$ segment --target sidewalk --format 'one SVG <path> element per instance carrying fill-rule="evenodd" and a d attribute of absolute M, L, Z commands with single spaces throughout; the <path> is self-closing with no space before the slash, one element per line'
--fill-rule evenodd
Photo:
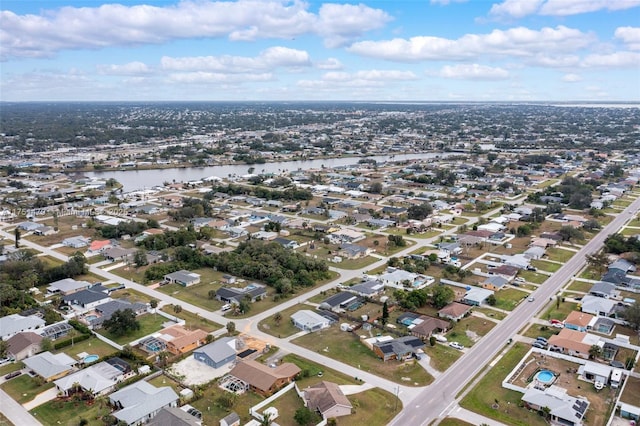
<path fill-rule="evenodd" d="M 30 410 L 56 398 L 58 391 L 57 387 L 53 387 L 37 395 L 34 399 L 23 404 L 23 406 L 26 410 Z"/>
<path fill-rule="evenodd" d="M 24 407 L 19 404 L 8 395 L 4 391 L 0 390 L 0 405 L 2 413 L 6 417 L 16 426 L 41 426 L 41 423 L 27 411 Z"/>

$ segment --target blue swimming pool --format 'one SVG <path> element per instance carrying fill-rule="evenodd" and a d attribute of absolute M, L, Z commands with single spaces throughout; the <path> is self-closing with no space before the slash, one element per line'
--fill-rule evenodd
<path fill-rule="evenodd" d="M 95 354 L 94 354 L 86 356 L 83 360 L 85 364 L 86 363 L 91 363 L 97 361 L 99 358 L 99 356 Z"/>
<path fill-rule="evenodd" d="M 551 384 L 555 380 L 555 376 L 553 372 L 546 370 L 542 370 L 538 372 L 535 379 L 544 384 Z"/>
<path fill-rule="evenodd" d="M 88 322 L 90 322 L 98 318 L 97 315 L 89 314 L 91 315 L 87 315 L 83 318 Z"/>

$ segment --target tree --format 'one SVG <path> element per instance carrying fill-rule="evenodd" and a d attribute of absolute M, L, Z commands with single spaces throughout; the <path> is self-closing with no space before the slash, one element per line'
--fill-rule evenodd
<path fill-rule="evenodd" d="M 158 300 L 154 299 L 151 299 L 149 302 L 151 308 L 155 311 L 158 306 Z"/>
<path fill-rule="evenodd" d="M 312 422 L 312 418 L 313 414 L 309 409 L 305 407 L 300 407 L 302 408 L 297 409 L 294 415 L 294 419 L 296 423 L 302 426 L 306 426 L 310 424 Z"/>
<path fill-rule="evenodd" d="M 389 313 L 388 304 L 386 300 L 383 304 L 382 313 L 382 324 L 385 325 L 387 324 L 389 316 Z"/>
<path fill-rule="evenodd" d="M 436 345 L 436 338 L 434 336 L 430 336 L 429 341 L 431 347 L 432 345 L 432 347 Z"/>
<path fill-rule="evenodd" d="M 44 352 L 49 351 L 51 351 L 53 348 L 53 344 L 50 338 L 46 338 L 46 337 L 42 339 L 40 343 L 40 350 Z M 0 353 L 0 357 L 2 357 L 1 355 Z"/>
<path fill-rule="evenodd" d="M 182 306 L 180 305 L 174 305 L 173 308 L 174 313 L 179 314 L 181 311 L 182 313 Z"/>
<path fill-rule="evenodd" d="M 370 185 L 370 187 L 369 192 L 375 194 L 379 194 L 382 192 L 383 186 L 381 182 L 375 182 Z"/>
<path fill-rule="evenodd" d="M 431 215 L 433 211 L 433 207 L 428 203 L 424 203 L 419 205 L 410 206 L 407 211 L 407 218 L 415 220 L 422 220 L 426 218 Z"/>
<path fill-rule="evenodd" d="M 260 426 L 270 426 L 273 424 L 272 413 L 268 412 L 265 412 L 260 422 Z"/>
<path fill-rule="evenodd" d="M 571 242 L 577 240 L 583 240 L 584 236 L 582 232 L 578 229 L 571 226 L 562 226 L 558 232 L 561 237 L 563 241 Z"/>
<path fill-rule="evenodd" d="M 586 260 L 590 267 L 599 275 L 603 274 L 607 269 L 608 263 L 609 263 L 607 254 L 603 252 L 598 252 L 600 253 L 590 254 L 586 255 Z"/>
<path fill-rule="evenodd" d="M 0 358 L 6 358 L 8 352 L 9 346 L 7 342 L 3 340 L 0 340 Z"/>
<path fill-rule="evenodd" d="M 110 318 L 103 322 L 103 327 L 112 334 L 116 336 L 125 336 L 136 330 L 140 330 L 140 323 L 136 320 L 136 315 L 132 309 L 127 308 L 127 309 L 115 311 Z"/>
<path fill-rule="evenodd" d="M 435 287 L 431 296 L 433 306 L 439 309 L 442 308 L 452 302 L 455 297 L 455 293 L 450 287 L 443 285 L 439 285 Z"/>
<path fill-rule="evenodd" d="M 139 267 L 147 265 L 148 263 L 146 250 L 143 247 L 135 252 L 133 260 L 136 267 Z"/>
<path fill-rule="evenodd" d="M 279 326 L 281 322 L 282 318 L 282 314 L 279 312 L 278 312 L 274 315 L 273 319 L 276 326 Z"/>
<path fill-rule="evenodd" d="M 488 305 L 492 306 L 495 306 L 497 302 L 495 295 L 492 294 L 488 296 L 486 300 Z"/>
<path fill-rule="evenodd" d="M 236 331 L 236 326 L 235 322 L 231 321 L 229 321 L 226 325 L 227 332 L 230 334 L 234 334 Z"/>
<path fill-rule="evenodd" d="M 628 322 L 633 329 L 637 331 L 640 330 L 640 304 L 635 303 L 628 306 L 621 312 L 621 316 Z"/>
<path fill-rule="evenodd" d="M 592 359 L 598 358 L 602 352 L 602 350 L 600 346 L 596 345 L 592 345 L 589 350 L 589 358 Z"/>
<path fill-rule="evenodd" d="M 217 294 L 216 290 L 212 290 L 214 289 L 208 291 L 208 299 L 211 300 L 215 299 Z"/>
<path fill-rule="evenodd" d="M 213 342 L 215 338 L 213 335 L 209 334 L 208 333 L 205 339 L 205 341 L 207 344 Z"/>
<path fill-rule="evenodd" d="M 14 231 L 15 241 L 15 247 L 16 249 L 19 248 L 19 243 L 21 235 L 20 229 L 16 227 Z"/>

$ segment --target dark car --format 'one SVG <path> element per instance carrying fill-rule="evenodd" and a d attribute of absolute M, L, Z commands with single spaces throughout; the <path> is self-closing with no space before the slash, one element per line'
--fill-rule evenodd
<path fill-rule="evenodd" d="M 14 371 L 4 376 L 5 379 L 8 380 L 18 376 L 22 374 L 22 371 Z"/>

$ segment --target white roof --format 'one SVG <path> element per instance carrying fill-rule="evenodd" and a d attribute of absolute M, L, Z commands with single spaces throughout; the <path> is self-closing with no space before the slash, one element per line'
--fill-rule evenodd
<path fill-rule="evenodd" d="M 110 395 L 110 401 L 113 403 L 118 403 L 124 408 L 114 413 L 115 417 L 130 424 L 134 423 L 170 404 L 177 402 L 178 396 L 171 387 L 165 387 L 157 388 L 145 381 L 139 381 Z"/>
<path fill-rule="evenodd" d="M 47 351 L 30 357 L 23 360 L 24 364 L 30 369 L 36 372 L 37 374 L 46 379 L 52 377 L 69 370 L 76 364 L 76 360 L 70 357 L 66 353 L 53 354 Z"/>
<path fill-rule="evenodd" d="M 86 288 L 92 285 L 88 281 L 78 281 L 74 279 L 70 278 L 66 278 L 49 284 L 48 289 L 56 289 L 62 292 L 74 291 Z"/>
<path fill-rule="evenodd" d="M 37 316 L 22 316 L 18 314 L 12 314 L 0 318 L 0 338 L 9 337 L 19 332 L 35 329 L 45 325 L 45 321 Z"/>
<path fill-rule="evenodd" d="M 316 324 L 323 324 L 328 322 L 328 319 L 310 310 L 301 310 L 291 315 L 292 320 L 300 324 L 304 324 L 310 326 Z"/>
<path fill-rule="evenodd" d="M 117 378 L 123 374 L 120 370 L 106 362 L 100 362 L 77 372 L 66 376 L 54 382 L 57 387 L 62 390 L 68 390 L 78 383 L 84 390 L 91 390 L 94 394 L 98 394 L 104 390 L 109 388 L 117 382 Z"/>

